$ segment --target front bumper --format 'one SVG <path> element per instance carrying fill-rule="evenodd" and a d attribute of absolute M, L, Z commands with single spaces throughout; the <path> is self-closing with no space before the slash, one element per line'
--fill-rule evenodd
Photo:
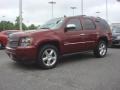
<path fill-rule="evenodd" d="M 13 48 L 6 47 L 6 52 L 11 59 L 15 61 L 22 62 L 32 62 L 36 60 L 37 58 L 36 59 L 37 55 L 37 51 L 35 47 L 33 46 L 28 46 L 30 47 L 21 48 L 23 47 Z"/>

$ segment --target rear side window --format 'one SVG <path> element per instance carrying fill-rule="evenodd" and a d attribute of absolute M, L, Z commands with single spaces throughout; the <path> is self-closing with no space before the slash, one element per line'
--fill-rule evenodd
<path fill-rule="evenodd" d="M 109 30 L 110 28 L 107 22 L 106 21 L 101 19 L 101 20 L 98 21 L 100 28 L 100 29 L 106 31 L 104 30 Z"/>
<path fill-rule="evenodd" d="M 95 24 L 92 20 L 88 18 L 84 18 L 83 27 L 84 30 L 95 30 L 96 29 L 96 25 Z"/>

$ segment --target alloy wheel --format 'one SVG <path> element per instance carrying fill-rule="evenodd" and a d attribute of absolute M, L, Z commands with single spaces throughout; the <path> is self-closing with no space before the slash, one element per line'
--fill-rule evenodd
<path fill-rule="evenodd" d="M 44 64 L 49 67 L 54 65 L 56 63 L 57 59 L 57 54 L 55 50 L 53 49 L 47 49 L 43 52 L 42 59 Z"/>
<path fill-rule="evenodd" d="M 105 43 L 101 43 L 99 47 L 99 52 L 101 56 L 104 56 L 106 54 L 107 50 L 106 44 Z"/>

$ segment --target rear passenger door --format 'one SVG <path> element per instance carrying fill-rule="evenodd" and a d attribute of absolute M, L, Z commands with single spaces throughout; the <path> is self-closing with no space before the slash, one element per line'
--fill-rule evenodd
<path fill-rule="evenodd" d="M 86 50 L 90 50 L 94 48 L 95 48 L 98 34 L 97 31 L 98 33 L 96 25 L 92 19 L 90 18 L 85 18 L 85 17 L 81 19 L 82 21 L 83 30 L 84 34 L 85 45 L 86 49 L 85 47 Z"/>

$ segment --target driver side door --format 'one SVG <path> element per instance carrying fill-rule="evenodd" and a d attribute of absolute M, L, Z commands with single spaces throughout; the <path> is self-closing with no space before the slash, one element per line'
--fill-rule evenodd
<path fill-rule="evenodd" d="M 79 52 L 84 50 L 84 45 L 85 45 L 83 33 L 82 26 L 80 20 L 80 18 L 78 17 L 74 18 L 70 18 L 66 23 L 64 37 L 64 49 L 65 53 L 74 53 Z"/>

